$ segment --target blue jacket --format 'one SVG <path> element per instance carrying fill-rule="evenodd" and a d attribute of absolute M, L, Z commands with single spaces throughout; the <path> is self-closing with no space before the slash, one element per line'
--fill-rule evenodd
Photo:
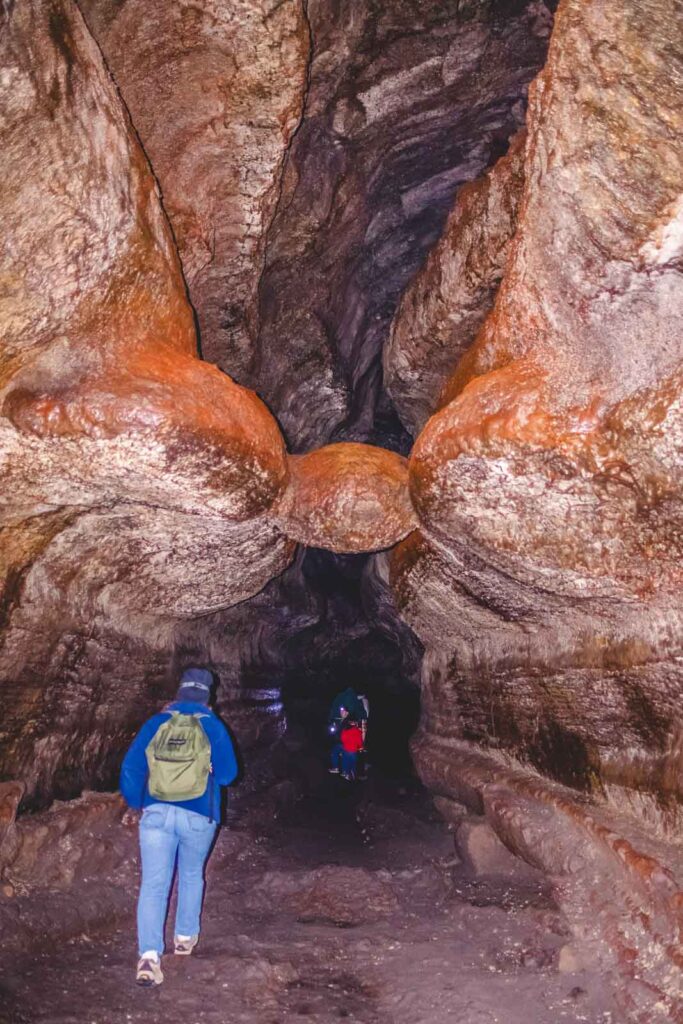
<path fill-rule="evenodd" d="M 211 744 L 212 773 L 209 777 L 207 788 L 203 795 L 191 800 L 174 802 L 174 806 L 178 806 L 201 814 L 216 822 L 220 821 L 220 787 L 230 784 L 237 777 L 238 767 L 232 742 L 224 726 L 208 707 L 193 701 L 176 701 L 166 710 L 155 715 L 145 722 L 126 753 L 120 772 L 120 790 L 129 807 L 139 809 L 154 803 L 165 802 L 150 796 L 147 785 L 148 767 L 145 752 L 147 746 L 161 724 L 171 717 L 171 709 L 186 714 L 202 713 L 201 723 Z"/>

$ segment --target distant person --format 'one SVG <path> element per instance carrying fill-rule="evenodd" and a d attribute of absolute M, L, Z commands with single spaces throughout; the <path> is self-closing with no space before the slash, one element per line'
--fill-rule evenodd
<path fill-rule="evenodd" d="M 362 731 L 357 721 L 348 715 L 341 726 L 339 741 L 332 748 L 330 773 L 335 774 L 341 773 L 342 777 L 348 781 L 355 779 L 358 754 L 363 748 L 363 742 Z"/>
<path fill-rule="evenodd" d="M 328 717 L 328 732 L 335 737 L 340 735 L 342 723 L 350 715 L 358 722 L 364 722 L 368 717 L 364 706 L 353 688 L 348 687 L 336 696 L 331 705 Z"/>
<path fill-rule="evenodd" d="M 362 730 L 358 722 L 349 716 L 342 727 L 340 739 L 340 744 L 342 748 L 341 758 L 342 772 L 342 777 L 348 781 L 354 780 L 356 776 L 356 770 L 359 752 L 363 750 L 364 744 Z"/>
<path fill-rule="evenodd" d="M 164 951 L 164 926 L 176 860 L 178 869 L 178 897 L 174 935 L 174 952 L 178 955 L 190 955 L 198 941 L 204 884 L 204 868 L 220 819 L 220 787 L 228 785 L 235 779 L 238 769 L 232 742 L 226 729 L 208 706 L 213 678 L 207 669 L 192 667 L 182 673 L 176 700 L 144 724 L 126 754 L 121 768 L 120 789 L 130 809 L 143 809 L 139 830 L 142 876 L 137 913 L 138 945 L 137 983 L 146 987 L 162 984 L 161 956 Z"/>

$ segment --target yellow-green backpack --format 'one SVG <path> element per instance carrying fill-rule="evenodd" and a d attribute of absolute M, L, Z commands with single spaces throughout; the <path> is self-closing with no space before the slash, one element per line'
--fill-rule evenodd
<path fill-rule="evenodd" d="M 171 718 L 160 726 L 145 750 L 149 772 L 148 788 L 151 796 L 164 801 L 175 802 L 192 800 L 205 794 L 209 777 L 211 758 L 211 744 L 201 723 L 201 718 L 210 716 L 203 714 L 185 714 L 172 710 Z"/>

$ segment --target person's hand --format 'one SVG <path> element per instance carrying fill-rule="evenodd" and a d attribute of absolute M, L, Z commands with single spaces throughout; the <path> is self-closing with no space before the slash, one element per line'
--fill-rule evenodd
<path fill-rule="evenodd" d="M 140 816 L 140 811 L 129 807 L 122 816 L 121 823 L 124 827 L 130 828 L 135 826 L 139 822 Z"/>

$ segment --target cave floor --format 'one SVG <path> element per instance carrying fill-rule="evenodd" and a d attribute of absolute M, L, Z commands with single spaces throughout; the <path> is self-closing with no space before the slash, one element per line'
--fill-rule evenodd
<path fill-rule="evenodd" d="M 524 878 L 468 878 L 453 856 L 453 837 L 415 787 L 374 783 L 350 787 L 340 779 L 330 778 L 321 795 L 304 802 L 293 802 L 285 814 L 248 814 L 221 831 L 211 860 L 201 942 L 193 958 L 164 957 L 165 984 L 154 990 L 139 989 L 134 983 L 135 945 L 133 912 L 138 877 L 131 877 L 124 915 L 113 924 L 43 948 L 38 952 L 5 955 L 0 986 L 1 1024 L 122 1024 L 134 1022 L 174 1024 L 273 1024 L 294 1021 L 329 1024 L 343 1020 L 374 1024 L 555 1024 L 562 1022 L 618 1023 L 605 982 L 587 971 L 569 974 L 558 971 L 559 950 L 568 940 L 563 921 L 540 883 Z"/>

